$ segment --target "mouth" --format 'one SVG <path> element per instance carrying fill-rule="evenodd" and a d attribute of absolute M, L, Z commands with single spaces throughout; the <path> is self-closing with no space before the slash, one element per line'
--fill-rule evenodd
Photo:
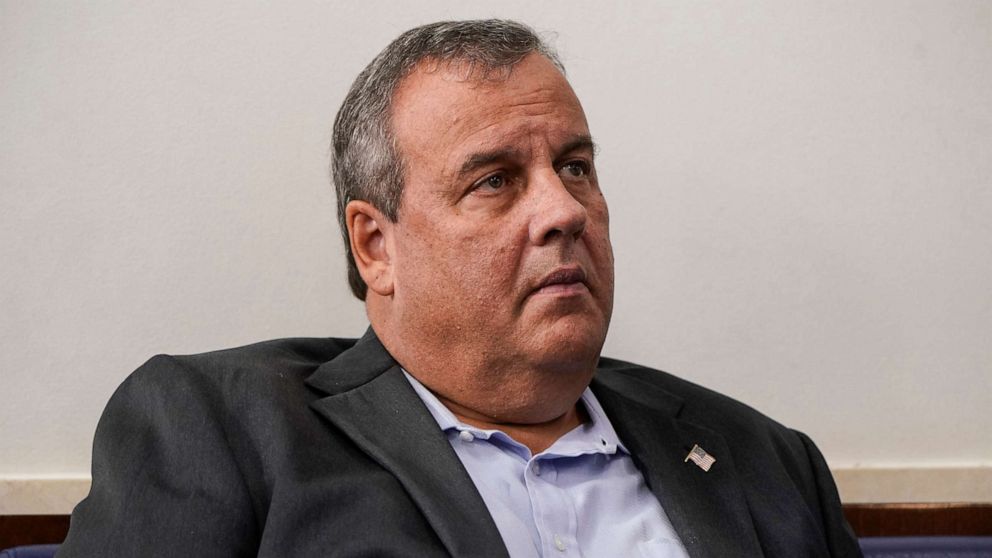
<path fill-rule="evenodd" d="M 588 288 L 586 284 L 587 279 L 586 274 L 582 268 L 577 266 L 570 266 L 568 267 L 558 268 L 547 275 L 539 282 L 531 294 L 538 295 L 572 296 L 588 292 Z"/>

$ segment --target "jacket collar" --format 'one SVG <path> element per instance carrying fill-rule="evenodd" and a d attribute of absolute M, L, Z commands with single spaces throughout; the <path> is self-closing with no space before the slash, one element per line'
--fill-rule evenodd
<path fill-rule="evenodd" d="M 370 327 L 365 335 L 352 347 L 318 368 L 305 382 L 328 395 L 311 403 L 312 408 L 333 423 L 373 459 L 398 479 L 434 529 L 449 554 L 455 556 L 508 557 L 499 532 L 474 484 L 444 435 L 403 374 L 399 366 L 382 345 Z"/>

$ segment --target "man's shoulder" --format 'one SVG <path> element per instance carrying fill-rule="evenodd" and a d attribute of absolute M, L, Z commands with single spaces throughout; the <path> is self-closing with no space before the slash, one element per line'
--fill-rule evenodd
<path fill-rule="evenodd" d="M 357 340 L 350 338 L 305 338 L 299 337 L 269 340 L 242 346 L 194 354 L 160 354 L 151 358 L 131 374 L 121 385 L 118 392 L 154 392 L 179 396 L 211 393 L 254 392 L 256 397 L 265 398 L 268 389 L 278 385 L 303 387 L 303 381 L 322 365 L 353 346 Z"/>
<path fill-rule="evenodd" d="M 754 433 L 758 431 L 780 434 L 791 433 L 787 436 L 792 438 L 792 430 L 749 405 L 730 396 L 661 370 L 621 360 L 603 357 L 600 361 L 598 376 L 604 380 L 604 384 L 623 390 L 628 395 L 646 402 L 656 401 L 660 398 L 666 398 L 670 405 L 678 406 L 678 417 L 723 432 Z"/>
<path fill-rule="evenodd" d="M 619 385 L 626 385 L 630 388 L 649 386 L 662 390 L 688 403 L 700 403 L 730 408 L 739 412 L 750 413 L 758 411 L 739 401 L 729 396 L 667 372 L 654 368 L 613 358 L 604 357 L 600 359 L 598 374 L 602 377 L 608 377 L 610 382 Z"/>
<path fill-rule="evenodd" d="M 218 372 L 242 369 L 258 370 L 264 372 L 272 369 L 274 363 L 294 366 L 315 367 L 333 359 L 356 343 L 356 338 L 323 338 L 295 337 L 267 340 L 241 346 L 194 354 L 170 355 L 158 355 L 171 359 L 189 368 Z"/>

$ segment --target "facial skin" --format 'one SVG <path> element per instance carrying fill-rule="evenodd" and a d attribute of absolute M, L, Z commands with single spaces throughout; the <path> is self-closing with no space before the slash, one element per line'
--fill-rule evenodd
<path fill-rule="evenodd" d="M 391 354 L 461 419 L 485 427 L 521 430 L 518 440 L 541 430 L 558 432 L 528 445 L 540 448 L 582 421 L 575 403 L 593 376 L 613 308 L 613 259 L 608 230 L 608 210 L 596 178 L 590 134 L 582 108 L 563 75 L 544 57 L 533 53 L 515 66 L 507 79 L 472 76 L 464 65 L 423 64 L 401 82 L 393 100 L 392 126 L 405 167 L 405 184 L 398 219 L 392 224 L 366 202 L 352 201 L 346 212 L 357 265 L 369 287 L 366 307 L 373 327 Z"/>

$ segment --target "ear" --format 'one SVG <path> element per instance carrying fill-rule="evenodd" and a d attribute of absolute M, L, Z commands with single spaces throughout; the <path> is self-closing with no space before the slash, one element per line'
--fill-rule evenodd
<path fill-rule="evenodd" d="M 393 294 L 393 270 L 390 250 L 391 246 L 392 223 L 377 209 L 366 201 L 351 200 L 346 207 L 346 219 L 351 249 L 358 271 L 370 290 L 381 296 L 389 296 Z"/>

